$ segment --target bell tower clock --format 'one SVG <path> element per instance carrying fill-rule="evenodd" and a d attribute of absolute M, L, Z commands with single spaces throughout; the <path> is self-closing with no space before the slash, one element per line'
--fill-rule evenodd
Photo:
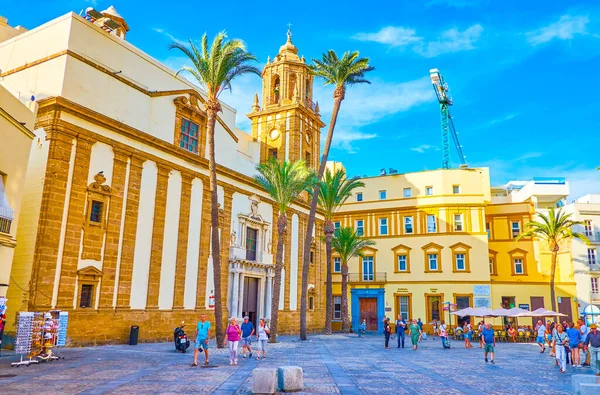
<path fill-rule="evenodd" d="M 280 47 L 279 52 L 272 62 L 268 59 L 262 73 L 262 101 L 260 105 L 258 94 L 255 95 L 251 113 L 247 115 L 252 122 L 252 135 L 260 144 L 260 158 L 261 164 L 274 156 L 280 161 L 293 161 L 304 158 L 310 168 L 317 169 L 320 162 L 320 133 L 324 124 L 321 120 L 318 103 L 313 102 L 313 76 L 303 56 L 298 58 L 298 49 L 292 44 L 291 31 L 288 30 L 286 43 Z"/>

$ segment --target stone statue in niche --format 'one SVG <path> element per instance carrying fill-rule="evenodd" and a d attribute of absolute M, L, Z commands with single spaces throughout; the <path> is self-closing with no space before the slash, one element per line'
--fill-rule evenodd
<path fill-rule="evenodd" d="M 230 244 L 231 246 L 235 246 L 237 245 L 236 242 L 236 232 L 234 231 L 232 231 L 230 239 Z"/>
<path fill-rule="evenodd" d="M 258 213 L 258 206 L 260 202 L 260 198 L 256 195 L 253 195 L 248 198 L 250 200 L 251 204 L 251 210 L 250 217 L 254 219 L 260 219 L 260 217 Z"/>
<path fill-rule="evenodd" d="M 270 238 L 268 243 L 267 246 L 268 254 L 271 254 L 272 252 L 272 239 Z"/>

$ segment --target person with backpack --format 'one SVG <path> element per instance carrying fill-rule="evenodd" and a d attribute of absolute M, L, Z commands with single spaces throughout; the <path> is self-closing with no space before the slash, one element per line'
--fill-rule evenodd
<path fill-rule="evenodd" d="M 398 348 L 402 347 L 403 348 L 404 348 L 405 338 L 405 331 L 407 327 L 407 324 L 403 317 L 399 314 L 396 323 L 396 331 L 398 339 Z"/>
<path fill-rule="evenodd" d="M 262 359 L 265 360 L 267 354 L 266 347 L 267 342 L 270 336 L 270 329 L 266 324 L 264 318 L 260 318 L 257 334 L 258 344 L 258 350 L 256 360 L 261 360 L 261 351 L 262 353 Z"/>

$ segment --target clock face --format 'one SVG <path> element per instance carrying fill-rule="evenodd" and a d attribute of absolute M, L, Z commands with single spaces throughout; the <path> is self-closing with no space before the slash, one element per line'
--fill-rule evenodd
<path fill-rule="evenodd" d="M 277 129 L 273 129 L 270 133 L 269 135 L 271 139 L 277 139 L 279 135 L 279 131 Z"/>

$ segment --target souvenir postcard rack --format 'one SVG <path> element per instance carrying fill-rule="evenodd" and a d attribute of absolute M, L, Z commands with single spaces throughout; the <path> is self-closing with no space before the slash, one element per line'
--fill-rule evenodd
<path fill-rule="evenodd" d="M 53 311 L 43 313 L 39 312 L 23 312 L 19 313 L 17 325 L 17 334 L 15 344 L 15 353 L 21 356 L 20 361 L 12 363 L 12 366 L 29 365 L 35 363 L 51 361 L 59 359 L 54 350 L 56 347 L 65 346 L 66 340 L 66 329 L 68 317 L 68 312 Z"/>

